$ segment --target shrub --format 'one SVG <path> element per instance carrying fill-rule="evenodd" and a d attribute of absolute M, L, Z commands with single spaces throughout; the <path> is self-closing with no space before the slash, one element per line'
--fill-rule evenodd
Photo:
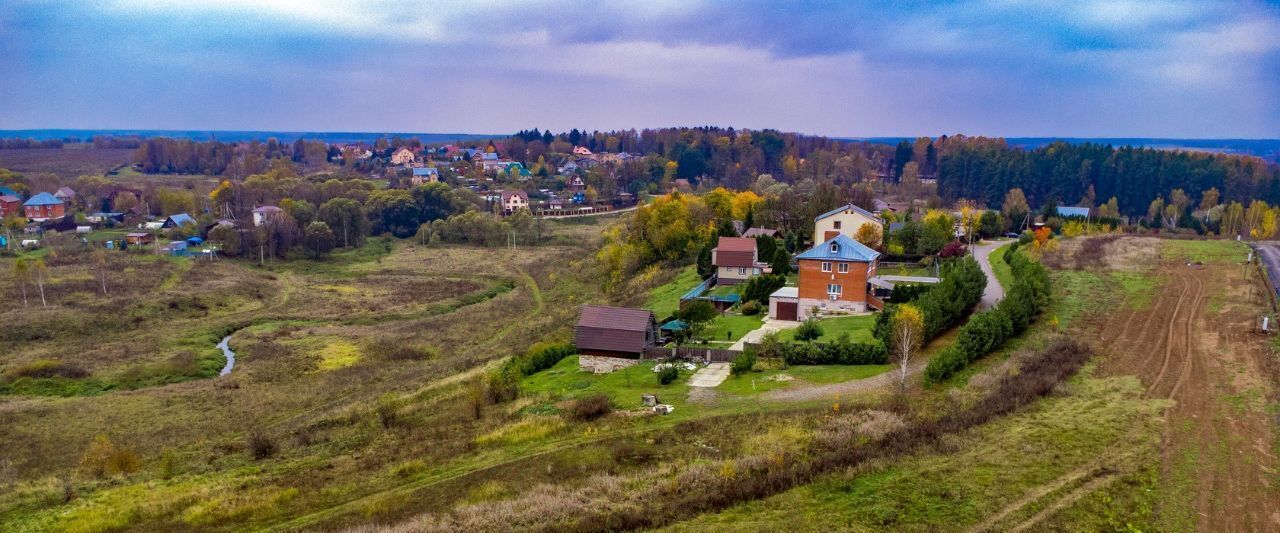
<path fill-rule="evenodd" d="M 520 377 L 514 367 L 505 366 L 485 374 L 484 383 L 485 398 L 489 404 L 501 403 L 515 399 L 518 395 Z"/>
<path fill-rule="evenodd" d="M 856 343 L 851 341 L 847 334 L 843 334 L 836 341 L 829 343 L 795 343 L 784 345 L 782 357 L 785 362 L 790 365 L 805 365 L 836 364 L 851 365 L 884 364 L 888 361 L 888 353 L 884 345 L 878 342 L 866 342 Z"/>
<path fill-rule="evenodd" d="M 808 318 L 795 330 L 794 338 L 801 341 L 812 341 L 821 337 L 822 333 L 822 328 L 814 318 Z"/>
<path fill-rule="evenodd" d="M 75 365 L 55 360 L 42 359 L 6 370 L 3 376 L 6 380 L 11 381 L 21 378 L 51 378 L 58 377 L 70 379 L 81 379 L 89 376 L 89 372 L 83 368 Z"/>
<path fill-rule="evenodd" d="M 375 408 L 375 412 L 380 423 L 384 428 L 388 429 L 395 425 L 397 420 L 400 403 L 397 397 L 394 394 L 388 393 L 380 397 Z"/>
<path fill-rule="evenodd" d="M 950 258 L 961 257 L 966 254 L 966 248 L 961 241 L 956 240 L 950 242 L 943 246 L 939 252 L 939 256 L 942 258 Z"/>
<path fill-rule="evenodd" d="M 743 315 L 750 316 L 754 316 L 760 314 L 764 308 L 758 301 L 752 300 L 741 305 L 740 311 Z"/>
<path fill-rule="evenodd" d="M 760 302 L 767 303 L 770 295 L 785 285 L 786 279 L 785 275 L 779 274 L 766 274 L 750 278 L 743 283 L 740 289 L 740 293 L 744 302 Z"/>
<path fill-rule="evenodd" d="M 668 365 L 656 374 L 659 384 L 664 385 L 670 384 L 679 378 L 679 369 L 674 365 Z"/>
<path fill-rule="evenodd" d="M 987 280 L 976 261 L 971 256 L 959 260 L 951 261 L 944 265 L 941 272 L 942 280 L 911 303 L 925 314 L 924 337 L 925 343 L 951 327 L 965 317 L 981 299 Z M 888 343 L 891 332 L 890 326 L 894 305 L 890 304 L 878 317 L 872 333 L 883 343 Z"/>
<path fill-rule="evenodd" d="M 998 348 L 1010 338 L 1022 332 L 1048 303 L 1050 291 L 1048 274 L 1044 266 L 1022 255 L 1007 255 L 1015 280 L 1008 294 L 994 309 L 974 316 L 961 330 L 954 343 L 931 360 L 925 368 L 925 379 L 932 383 L 937 383 L 953 375 L 975 360 Z"/>
<path fill-rule="evenodd" d="M 247 438 L 247 446 L 250 456 L 256 460 L 260 460 L 268 458 L 274 455 L 277 450 L 274 440 L 260 430 L 255 430 L 251 431 Z"/>
<path fill-rule="evenodd" d="M 608 396 L 602 393 L 599 393 L 577 399 L 571 402 L 563 414 L 572 421 L 583 422 L 597 419 L 611 412 L 612 408 L 611 401 Z"/>
<path fill-rule="evenodd" d="M 534 345 L 527 353 L 519 357 L 519 366 L 521 374 L 528 376 L 540 371 L 553 367 L 564 358 L 576 353 L 576 348 L 570 343 L 546 344 L 539 343 Z"/>
<path fill-rule="evenodd" d="M 731 366 L 731 373 L 735 375 L 743 374 L 752 370 L 756 362 L 756 356 L 754 350 L 745 350 L 733 359 Z"/>
<path fill-rule="evenodd" d="M 99 479 L 118 474 L 129 474 L 137 471 L 141 465 L 141 461 L 137 454 L 127 447 L 117 446 L 106 435 L 100 435 L 91 443 L 82 456 L 79 468 L 87 475 Z"/>

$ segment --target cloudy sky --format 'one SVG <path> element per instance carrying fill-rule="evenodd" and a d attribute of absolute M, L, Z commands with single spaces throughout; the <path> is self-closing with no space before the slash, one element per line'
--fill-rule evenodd
<path fill-rule="evenodd" d="M 912 2 L 785 2 L 666 0 L 587 3 L 544 1 L 465 2 L 204 0 L 101 0 L 92 2 L 0 0 L 0 128 L 120 128 L 503 133 L 534 127 L 562 130 L 711 124 L 846 136 L 931 135 L 953 133 L 1022 136 L 1280 137 L 1280 6 L 1275 3 L 1029 1 L 1001 0 L 929 4 Z"/>

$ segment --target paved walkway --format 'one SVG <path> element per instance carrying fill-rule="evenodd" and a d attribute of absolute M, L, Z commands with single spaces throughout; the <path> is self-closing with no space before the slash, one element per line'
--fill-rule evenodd
<path fill-rule="evenodd" d="M 730 363 L 718 362 L 720 363 L 712 363 L 698 370 L 690 379 L 688 384 L 692 387 L 715 387 L 722 383 L 730 374 Z"/>
<path fill-rule="evenodd" d="M 742 351 L 746 343 L 758 343 L 766 335 L 771 332 L 794 328 L 799 326 L 801 322 L 776 320 L 766 318 L 762 325 L 758 328 L 747 333 L 728 349 Z"/>
<path fill-rule="evenodd" d="M 1009 243 L 1010 239 L 989 240 L 971 247 L 974 256 L 988 280 L 978 309 L 989 309 L 995 306 L 1004 296 L 1005 291 L 995 276 L 989 260 L 990 253 L 997 248 Z"/>

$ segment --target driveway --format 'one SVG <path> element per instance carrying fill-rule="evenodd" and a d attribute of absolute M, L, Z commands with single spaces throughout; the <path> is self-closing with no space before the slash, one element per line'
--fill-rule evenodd
<path fill-rule="evenodd" d="M 798 327 L 800 322 L 776 320 L 766 318 L 762 325 L 758 328 L 747 333 L 728 349 L 740 351 L 743 350 L 746 343 L 759 343 L 768 333 Z"/>
<path fill-rule="evenodd" d="M 989 309 L 995 306 L 1004 296 L 1004 289 L 997 280 L 989 260 L 990 253 L 997 248 L 1009 243 L 1010 239 L 988 240 L 971 247 L 972 252 L 988 280 L 978 309 Z"/>
<path fill-rule="evenodd" d="M 1274 287 L 1280 285 L 1280 243 L 1276 242 L 1257 242 L 1252 244 L 1252 247 L 1257 250 L 1260 259 L 1267 272 L 1268 278 Z M 1280 289 L 1276 291 L 1280 294 Z"/>

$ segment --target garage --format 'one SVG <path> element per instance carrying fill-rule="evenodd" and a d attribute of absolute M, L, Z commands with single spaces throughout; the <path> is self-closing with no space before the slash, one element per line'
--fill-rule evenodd
<path fill-rule="evenodd" d="M 775 320 L 796 321 L 798 312 L 798 302 L 780 302 L 777 303 Z"/>
<path fill-rule="evenodd" d="M 782 287 L 770 295 L 769 304 L 769 317 L 774 320 L 789 321 L 797 321 L 799 305 L 798 291 L 796 287 Z"/>

